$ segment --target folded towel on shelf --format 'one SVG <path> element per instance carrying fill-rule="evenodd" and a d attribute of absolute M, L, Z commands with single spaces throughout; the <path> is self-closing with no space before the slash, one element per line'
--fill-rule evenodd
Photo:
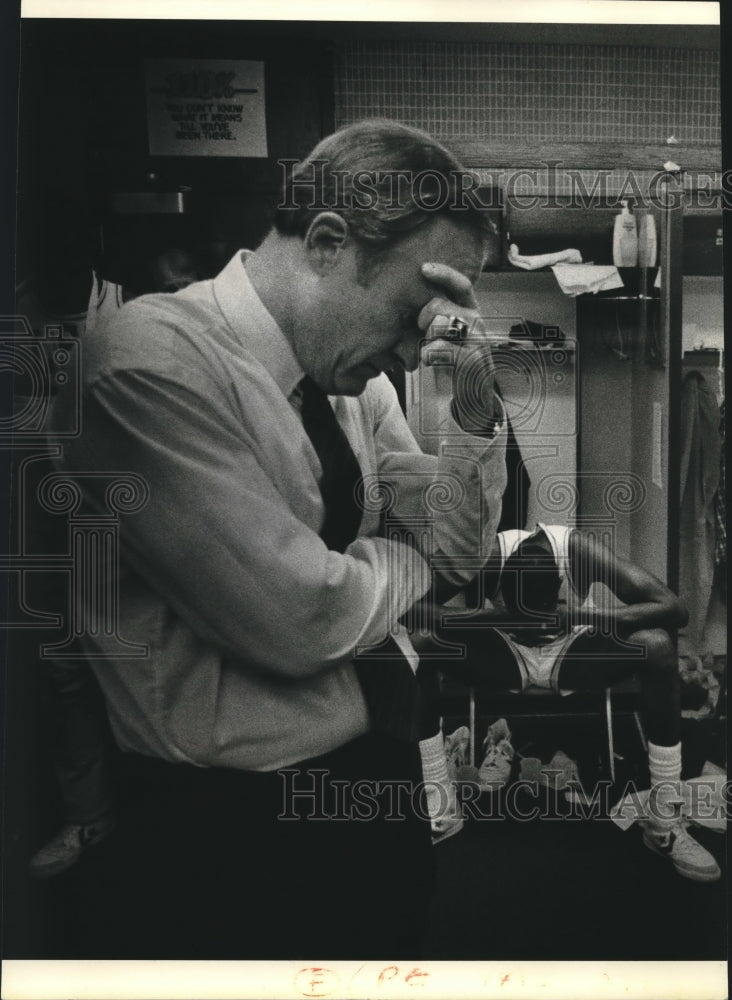
<path fill-rule="evenodd" d="M 577 264 L 582 262 L 582 257 L 579 250 L 572 248 L 560 251 L 535 255 L 521 255 L 517 244 L 511 244 L 508 253 L 508 260 L 512 265 L 525 270 L 534 270 L 560 263 L 568 263 Z"/>
<path fill-rule="evenodd" d="M 562 291 L 566 294 L 573 297 L 585 293 L 594 293 L 619 288 L 624 288 L 624 284 L 616 267 L 612 265 L 570 264 L 563 263 L 552 266 L 552 270 Z"/>

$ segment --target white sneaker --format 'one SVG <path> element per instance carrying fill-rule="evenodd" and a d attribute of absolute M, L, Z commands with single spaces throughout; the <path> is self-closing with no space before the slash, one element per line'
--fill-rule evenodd
<path fill-rule="evenodd" d="M 693 880 L 703 882 L 713 882 L 720 878 L 721 872 L 718 864 L 712 855 L 688 833 L 685 823 L 679 818 L 670 827 L 663 829 L 649 820 L 642 820 L 638 822 L 643 832 L 643 842 L 652 851 L 667 858 L 680 875 Z"/>
<path fill-rule="evenodd" d="M 467 726 L 460 727 L 451 734 L 446 735 L 444 739 L 448 774 L 451 780 L 456 781 L 459 769 L 465 767 L 467 762 L 467 756 L 470 738 L 470 733 Z"/>
<path fill-rule="evenodd" d="M 448 773 L 451 779 L 459 783 L 472 783 L 477 784 L 479 779 L 478 770 L 474 765 L 468 763 L 469 757 L 470 731 L 467 726 L 463 726 L 445 737 L 445 745 Z"/>
<path fill-rule="evenodd" d="M 86 850 L 103 840 L 114 828 L 115 820 L 110 817 L 93 824 L 83 825 L 66 825 L 45 845 L 34 855 L 29 864 L 29 874 L 35 878 L 47 878 L 61 873 L 72 867 L 81 857 Z"/>
<path fill-rule="evenodd" d="M 451 780 L 444 784 L 440 783 L 439 788 L 427 786 L 427 808 L 430 818 L 432 845 L 437 844 L 455 835 L 463 829 L 464 823 L 458 798 L 455 783 Z"/>
<path fill-rule="evenodd" d="M 479 787 L 485 791 L 494 791 L 504 786 L 510 777 L 515 751 L 510 741 L 511 734 L 505 719 L 500 719 L 489 727 L 484 743 L 485 757 L 479 769 Z"/>

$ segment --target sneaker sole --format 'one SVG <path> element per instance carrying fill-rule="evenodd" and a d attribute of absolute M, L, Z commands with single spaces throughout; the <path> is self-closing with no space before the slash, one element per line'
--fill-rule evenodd
<path fill-rule="evenodd" d="M 661 857 L 668 859 L 674 868 L 681 876 L 695 881 L 704 882 L 713 882 L 719 880 L 721 876 L 721 868 L 711 869 L 708 872 L 697 869 L 687 869 L 681 866 L 673 860 L 669 854 L 661 850 L 643 833 L 642 841 L 652 851 Z"/>
<path fill-rule="evenodd" d="M 464 827 L 464 820 L 461 819 L 442 833 L 431 835 L 432 845 L 434 846 L 450 838 L 460 832 L 461 832 Z"/>
<path fill-rule="evenodd" d="M 38 879 L 49 878 L 62 873 L 68 870 L 78 863 L 82 856 L 83 852 L 72 859 L 61 862 L 51 863 L 42 867 L 36 867 L 29 864 L 29 874 L 31 878 Z"/>

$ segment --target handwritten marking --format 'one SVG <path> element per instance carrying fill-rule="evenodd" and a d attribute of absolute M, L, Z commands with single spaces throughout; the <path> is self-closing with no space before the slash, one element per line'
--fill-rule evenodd
<path fill-rule="evenodd" d="M 340 979 L 337 973 L 331 969 L 316 967 L 306 967 L 299 970 L 295 977 L 294 984 L 295 988 L 302 996 L 310 998 L 322 998 L 334 993 L 340 985 Z"/>

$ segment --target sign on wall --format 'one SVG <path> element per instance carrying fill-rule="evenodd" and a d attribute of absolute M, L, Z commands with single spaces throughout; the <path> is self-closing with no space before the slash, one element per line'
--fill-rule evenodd
<path fill-rule="evenodd" d="M 256 61 L 189 59 L 157 59 L 146 61 L 146 82 L 149 154 L 166 156 L 212 156 L 267 157 L 264 87 L 264 63 Z"/>

